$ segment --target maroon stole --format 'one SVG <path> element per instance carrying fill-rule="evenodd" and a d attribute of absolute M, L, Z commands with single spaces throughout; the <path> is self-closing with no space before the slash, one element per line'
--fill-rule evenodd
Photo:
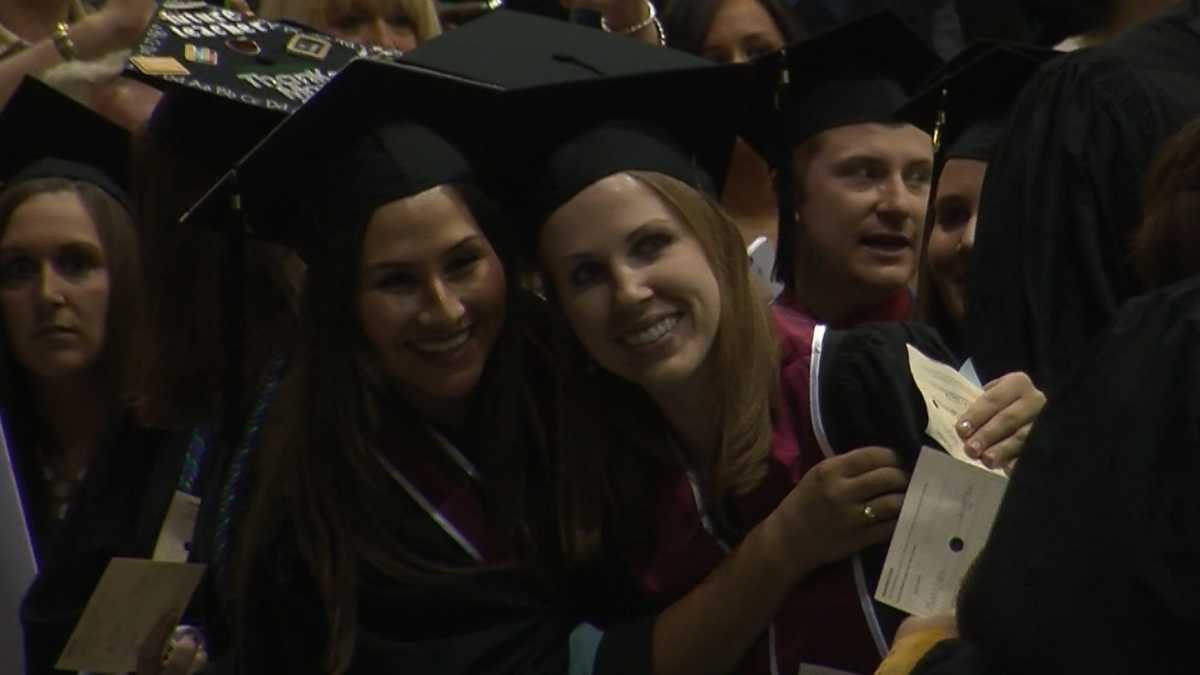
<path fill-rule="evenodd" d="M 436 430 L 428 428 L 436 449 L 431 457 L 426 445 L 413 445 L 386 457 L 381 453 L 376 453 L 377 459 L 388 474 L 406 493 L 472 560 L 481 565 L 505 562 L 511 559 L 511 550 L 492 530 L 484 506 L 482 488 L 482 478 L 477 469 L 452 443 Z"/>

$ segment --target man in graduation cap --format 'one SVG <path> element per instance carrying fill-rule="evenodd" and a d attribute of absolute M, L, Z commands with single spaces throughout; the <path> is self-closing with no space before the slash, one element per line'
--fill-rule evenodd
<path fill-rule="evenodd" d="M 892 13 L 883 12 L 861 19 L 783 50 L 776 61 L 781 84 L 771 106 L 762 112 L 763 119 L 746 135 L 776 169 L 780 214 L 779 245 L 774 276 L 786 287 L 779 304 L 819 322 L 844 327 L 871 320 L 904 319 L 911 314 L 911 296 L 908 287 L 914 277 L 932 169 L 932 154 L 929 135 L 894 116 L 897 110 L 942 61 Z"/>
<path fill-rule="evenodd" d="M 1141 217 L 1139 184 L 1148 164 L 1164 140 L 1200 111 L 1200 20 L 1190 3 L 1181 3 L 1105 45 L 1056 60 L 1039 71 L 1018 98 L 1005 137 L 991 161 L 981 203 L 968 295 L 967 343 L 982 377 L 1015 370 L 1028 371 L 1038 386 L 1052 393 L 1076 366 L 1092 338 L 1110 322 L 1121 304 L 1143 290 L 1133 273 L 1128 256 L 1130 233 Z"/>

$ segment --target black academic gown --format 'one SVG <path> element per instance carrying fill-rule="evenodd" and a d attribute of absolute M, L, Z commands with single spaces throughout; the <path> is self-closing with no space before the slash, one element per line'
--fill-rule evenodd
<path fill-rule="evenodd" d="M 1026 444 L 988 542 L 963 588 L 958 615 L 963 640 L 944 642 L 913 672 L 919 675 L 1111 673 L 1196 673 L 1195 639 L 1200 629 L 1200 505 L 1195 489 L 1200 483 L 1200 277 L 1192 279 L 1132 301 L 1086 360 L 1044 410 Z"/>
<path fill-rule="evenodd" d="M 58 673 L 53 667 L 110 559 L 115 556 L 145 558 L 152 554 L 160 527 L 170 502 L 173 472 L 177 470 L 177 459 L 162 451 L 163 433 L 139 428 L 127 421 L 92 461 L 80 493 L 65 521 L 56 527 L 42 531 L 38 548 L 39 572 L 22 603 L 21 614 L 26 652 L 26 671 L 31 675 Z"/>
<path fill-rule="evenodd" d="M 1200 112 L 1200 22 L 1180 7 L 1147 21 L 1108 44 L 1051 61 L 1034 76 L 1017 101 L 1006 136 L 989 166 L 983 191 L 969 284 L 968 347 L 982 378 L 991 379 L 1007 372 L 1027 371 L 1039 387 L 1053 394 L 1090 339 L 1106 327 L 1124 301 L 1143 291 L 1133 273 L 1128 254 L 1130 234 L 1141 218 L 1140 190 L 1143 175 L 1162 142 Z"/>

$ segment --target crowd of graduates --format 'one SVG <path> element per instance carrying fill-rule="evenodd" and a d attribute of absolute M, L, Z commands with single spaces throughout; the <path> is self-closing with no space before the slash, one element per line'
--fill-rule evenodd
<path fill-rule="evenodd" d="M 139 674 L 252 673 L 998 675 L 1020 673 L 1193 673 L 1189 636 L 1200 626 L 1200 504 L 1192 489 L 1200 466 L 1200 70 L 1200 3 L 1132 0 L 889 3 L 824 0 L 587 0 L 435 3 L 428 0 L 264 0 L 246 3 L 11 0 L 0 11 L 0 416 L 18 521 L 1 525 L 13 550 L 29 544 L 28 587 L 14 606 L 25 672 L 51 674 L 112 558 L 206 565 L 184 614 L 164 613 L 130 656 Z M 948 613 L 911 617 L 874 598 L 921 449 L 943 450 L 1006 476 L 1007 492 L 990 533 Z M 932 412 L 910 369 L 910 350 L 979 378 L 983 392 L 955 419 L 953 439 L 930 432 Z"/>

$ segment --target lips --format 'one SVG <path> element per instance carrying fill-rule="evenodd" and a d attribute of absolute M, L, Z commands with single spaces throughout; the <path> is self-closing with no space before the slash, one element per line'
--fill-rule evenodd
<path fill-rule="evenodd" d="M 887 232 L 880 232 L 865 235 L 859 239 L 861 245 L 870 248 L 887 251 L 900 251 L 911 248 L 912 244 L 911 239 L 903 234 Z"/>
<path fill-rule="evenodd" d="M 655 344 L 671 333 L 682 317 L 682 313 L 673 313 L 641 322 L 636 326 L 622 332 L 619 340 L 627 346 L 635 348 L 644 348 Z"/>
<path fill-rule="evenodd" d="M 72 327 L 55 325 L 41 327 L 35 331 L 35 336 L 39 338 L 70 337 L 78 335 L 78 331 Z"/>
<path fill-rule="evenodd" d="M 463 347 L 470 337 L 471 329 L 468 327 L 454 333 L 438 336 L 434 336 L 410 341 L 409 345 L 419 352 L 433 356 L 438 356 L 451 353 Z"/>

